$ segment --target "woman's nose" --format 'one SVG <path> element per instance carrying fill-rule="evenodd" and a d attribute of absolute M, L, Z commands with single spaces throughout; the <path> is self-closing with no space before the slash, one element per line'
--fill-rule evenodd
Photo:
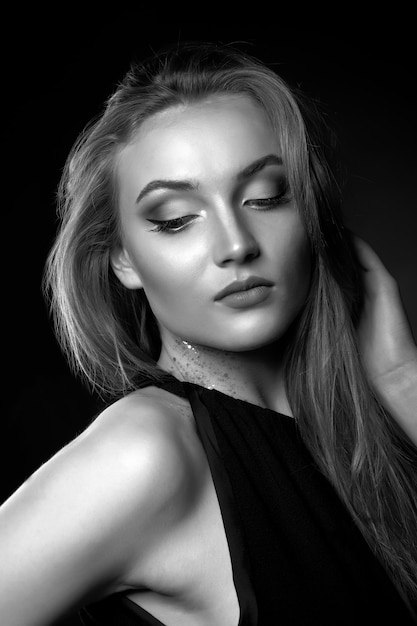
<path fill-rule="evenodd" d="M 260 250 L 258 243 L 248 224 L 244 220 L 243 216 L 238 216 L 233 212 L 229 212 L 226 218 L 218 222 L 214 235 L 214 243 L 213 243 L 215 263 L 219 266 L 223 266 L 232 263 L 242 264 L 259 256 Z"/>

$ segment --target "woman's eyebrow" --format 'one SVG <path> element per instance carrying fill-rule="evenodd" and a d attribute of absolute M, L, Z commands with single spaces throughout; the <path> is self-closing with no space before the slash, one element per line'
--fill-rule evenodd
<path fill-rule="evenodd" d="M 139 194 L 136 200 L 136 204 L 140 202 L 144 197 L 154 191 L 164 189 L 178 191 L 195 191 L 198 187 L 198 183 L 191 180 L 157 179 L 146 184 Z M 237 173 L 236 180 L 245 180 L 265 167 L 269 165 L 282 165 L 283 163 L 282 158 L 274 154 L 268 154 L 256 160 Z"/>
<path fill-rule="evenodd" d="M 145 196 L 154 191 L 164 189 L 179 191 L 192 191 L 197 189 L 198 185 L 192 181 L 182 180 L 162 179 L 158 179 L 149 182 L 141 191 L 136 199 L 136 203 L 139 203 Z"/>
<path fill-rule="evenodd" d="M 241 171 L 237 175 L 237 180 L 245 180 L 265 167 L 269 165 L 277 165 L 281 166 L 283 163 L 282 158 L 277 155 L 273 154 L 268 154 L 268 155 L 261 157 L 246 167 Z"/>

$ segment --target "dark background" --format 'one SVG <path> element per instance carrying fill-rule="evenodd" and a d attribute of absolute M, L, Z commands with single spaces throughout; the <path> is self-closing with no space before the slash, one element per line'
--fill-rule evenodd
<path fill-rule="evenodd" d="M 341 30 L 339 18 L 333 25 L 331 15 L 322 27 L 294 28 L 265 17 L 264 22 L 228 25 L 205 22 L 162 22 L 148 19 L 138 11 L 90 16 L 80 12 L 54 14 L 37 10 L 31 14 L 23 13 L 4 17 L 3 30 L 8 40 L 2 53 L 3 125 L 2 133 L 4 142 L 2 286 L 3 304 L 3 398 L 5 403 L 1 455 L 4 465 L 1 477 L 2 499 L 35 469 L 88 423 L 100 404 L 71 376 L 54 340 L 40 288 L 43 265 L 55 231 L 55 192 L 66 156 L 76 138 L 90 118 L 100 113 L 104 99 L 112 92 L 133 59 L 145 56 L 166 43 L 189 39 L 219 40 L 225 42 L 247 41 L 248 50 L 268 62 L 277 62 L 282 76 L 318 101 L 339 138 L 338 152 L 348 172 L 345 207 L 348 224 L 373 245 L 399 283 L 412 328 L 417 335 L 416 162 L 414 44 L 408 33 L 408 19 Z"/>

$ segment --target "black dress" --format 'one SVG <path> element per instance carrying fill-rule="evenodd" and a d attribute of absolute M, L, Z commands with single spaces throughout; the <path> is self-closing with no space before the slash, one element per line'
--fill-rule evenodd
<path fill-rule="evenodd" d="M 373 554 L 328 480 L 318 471 L 298 432 L 296 423 L 293 418 L 191 383 L 182 383 L 174 379 L 162 385 L 166 390 L 189 399 L 196 422 L 198 432 L 207 456 L 219 502 L 230 552 L 235 586 L 240 606 L 239 626 L 305 626 L 309 625 L 332 626 L 392 624 L 405 626 L 417 623 L 379 562 Z M 163 626 L 162 623 L 120 593 L 89 607 L 86 623 L 113 626 Z"/>

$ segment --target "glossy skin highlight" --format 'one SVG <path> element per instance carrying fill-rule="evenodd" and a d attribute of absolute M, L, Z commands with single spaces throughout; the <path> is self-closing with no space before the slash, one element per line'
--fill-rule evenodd
<path fill-rule="evenodd" d="M 263 111 L 247 96 L 215 96 L 199 103 L 167 109 L 144 123 L 135 139 L 118 154 L 117 170 L 123 248 L 113 252 L 113 268 L 124 285 L 132 289 L 143 288 L 159 324 L 163 347 L 182 339 L 196 345 L 224 351 L 241 352 L 256 350 L 281 338 L 304 304 L 308 292 L 310 276 L 310 254 L 305 229 L 287 184 L 284 167 L 280 162 L 278 143 Z M 267 296 L 259 302 L 252 297 L 247 307 L 231 307 L 222 299 L 216 301 L 216 294 L 236 280 L 245 280 L 254 275 L 270 283 Z M 161 188 L 161 181 L 168 181 L 167 188 Z"/>

